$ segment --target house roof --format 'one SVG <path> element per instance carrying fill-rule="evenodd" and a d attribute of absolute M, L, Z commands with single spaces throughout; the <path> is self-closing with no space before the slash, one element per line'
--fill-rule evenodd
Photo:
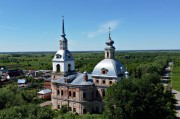
<path fill-rule="evenodd" d="M 88 78 L 85 82 L 84 77 L 85 73 L 79 73 L 76 75 L 71 75 L 67 77 L 61 77 L 61 78 L 56 80 L 52 80 L 53 83 L 70 84 L 71 85 L 93 85 L 94 84 L 92 79 L 92 75 L 91 74 L 87 74 L 88 76 Z M 64 81 L 67 79 L 67 82 Z"/>
<path fill-rule="evenodd" d="M 36 93 L 41 94 L 47 94 L 53 92 L 49 89 L 44 89 L 38 92 Z"/>
<path fill-rule="evenodd" d="M 44 81 L 47 82 L 51 82 L 51 77 L 47 78 L 45 78 Z"/>
<path fill-rule="evenodd" d="M 17 83 L 25 83 L 27 81 L 24 79 L 18 79 Z"/>

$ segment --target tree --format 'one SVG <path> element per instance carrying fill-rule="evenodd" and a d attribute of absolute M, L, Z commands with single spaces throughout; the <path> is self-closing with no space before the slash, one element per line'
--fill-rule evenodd
<path fill-rule="evenodd" d="M 108 88 L 106 93 L 105 102 L 105 114 L 107 118 L 120 119 L 175 119 L 175 104 L 176 102 L 171 93 L 163 88 L 163 86 L 157 78 L 150 75 L 148 77 L 148 75 L 143 77 L 143 79 L 133 80 L 135 79 L 124 79 L 121 81 Z"/>

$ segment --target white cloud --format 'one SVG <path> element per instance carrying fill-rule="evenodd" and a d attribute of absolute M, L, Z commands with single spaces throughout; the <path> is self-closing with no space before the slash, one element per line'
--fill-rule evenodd
<path fill-rule="evenodd" d="M 109 29 L 110 26 L 111 30 L 111 31 L 117 28 L 118 28 L 118 27 L 120 23 L 120 22 L 116 20 L 112 20 L 112 21 L 107 22 L 99 26 L 96 31 L 90 32 L 86 32 L 85 35 L 86 33 L 88 37 L 91 38 L 95 37 L 104 33 L 107 33 Z"/>

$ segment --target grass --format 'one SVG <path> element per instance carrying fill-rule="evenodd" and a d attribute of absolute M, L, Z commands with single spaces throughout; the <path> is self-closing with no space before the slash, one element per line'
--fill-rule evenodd
<path fill-rule="evenodd" d="M 172 77 L 172 85 L 173 89 L 174 89 L 178 91 L 180 91 L 180 66 L 175 66 L 174 68 L 173 66 Z"/>

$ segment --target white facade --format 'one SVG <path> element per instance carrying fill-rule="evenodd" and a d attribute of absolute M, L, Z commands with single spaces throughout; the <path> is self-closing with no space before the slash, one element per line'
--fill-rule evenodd
<path fill-rule="evenodd" d="M 58 64 L 60 67 L 60 71 L 59 72 L 64 73 L 64 72 L 68 72 L 69 71 L 69 67 L 70 67 L 70 71 L 74 71 L 75 70 L 74 67 L 74 60 L 72 61 L 65 61 L 53 62 L 53 72 L 58 72 L 58 71 L 57 67 L 58 69 Z"/>

